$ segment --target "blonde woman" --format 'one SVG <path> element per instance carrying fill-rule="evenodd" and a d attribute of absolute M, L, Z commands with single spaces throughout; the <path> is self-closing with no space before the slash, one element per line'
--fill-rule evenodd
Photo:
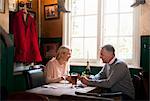
<path fill-rule="evenodd" d="M 62 47 L 58 47 L 60 48 L 58 49 L 56 57 L 54 57 L 50 60 L 48 62 L 46 65 L 45 70 L 44 68 L 44 73 L 46 78 L 46 82 L 49 83 L 59 82 L 60 81 L 64 79 L 64 77 L 63 79 L 64 75 L 68 70 L 67 66 L 66 66 L 68 61 L 71 56 L 71 49 L 67 46 L 60 46 Z"/>

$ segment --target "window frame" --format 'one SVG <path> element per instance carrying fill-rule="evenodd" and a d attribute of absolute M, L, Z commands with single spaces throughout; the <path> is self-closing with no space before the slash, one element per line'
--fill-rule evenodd
<path fill-rule="evenodd" d="M 140 35 L 139 25 L 140 21 L 139 22 L 141 12 L 140 12 L 141 7 L 138 8 L 134 9 L 133 10 L 133 36 L 132 34 L 133 38 L 133 55 L 131 60 L 126 60 L 128 59 L 124 60 L 130 65 L 140 66 L 139 65 L 140 59 L 140 55 L 137 54 L 140 54 L 140 39 L 139 35 Z M 102 13 L 104 8 L 103 8 L 104 6 L 102 4 L 103 2 L 103 0 L 98 0 L 98 18 L 97 33 L 101 33 L 99 34 L 97 34 L 97 59 L 89 59 L 91 65 L 94 66 L 99 66 L 103 65 L 102 61 L 99 58 L 99 50 L 102 45 L 102 40 L 101 40 L 103 36 L 102 32 L 102 28 L 103 18 L 104 15 L 101 15 L 104 13 Z M 69 22 L 71 18 L 70 17 L 70 12 L 68 15 L 68 13 L 64 15 L 63 22 L 63 44 L 69 45 L 70 47 L 70 44 L 71 40 L 69 39 L 71 31 L 69 29 L 69 25 L 70 27 L 68 20 Z M 71 59 L 70 62 L 71 65 L 85 65 L 87 59 L 82 60 L 78 59 Z M 70 0 L 66 0 L 66 1 L 65 5 L 67 9 L 69 8 L 69 4 L 67 2 Z M 102 7 L 100 6 L 102 5 Z M 69 34 L 66 34 L 67 33 Z M 139 44 L 136 44 L 137 43 Z"/>

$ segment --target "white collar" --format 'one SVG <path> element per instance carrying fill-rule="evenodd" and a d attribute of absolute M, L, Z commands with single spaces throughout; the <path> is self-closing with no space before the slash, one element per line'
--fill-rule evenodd
<path fill-rule="evenodd" d="M 110 65 L 115 61 L 116 57 L 114 57 L 108 64 Z"/>

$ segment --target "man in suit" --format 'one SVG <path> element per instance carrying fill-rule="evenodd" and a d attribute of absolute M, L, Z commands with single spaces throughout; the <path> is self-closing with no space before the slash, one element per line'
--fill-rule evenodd
<path fill-rule="evenodd" d="M 126 63 L 120 60 L 115 57 L 115 50 L 113 46 L 111 45 L 106 45 L 102 47 L 100 51 L 100 57 L 105 64 L 104 66 L 99 73 L 94 76 L 89 77 L 92 79 L 88 79 L 84 77 L 81 77 L 79 78 L 83 84 L 91 86 L 96 86 L 106 88 L 110 88 L 111 92 L 122 92 L 123 94 L 123 99 L 127 100 L 134 99 L 134 88 L 131 77 L 130 72 L 128 68 Z"/>

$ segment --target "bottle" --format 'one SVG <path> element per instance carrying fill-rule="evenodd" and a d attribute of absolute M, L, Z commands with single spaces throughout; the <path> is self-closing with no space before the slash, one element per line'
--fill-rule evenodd
<path fill-rule="evenodd" d="M 85 73 L 87 77 L 91 75 L 91 71 L 89 61 L 87 61 L 87 65 L 85 71 Z"/>
<path fill-rule="evenodd" d="M 87 63 L 85 70 L 82 72 L 82 76 L 84 76 L 89 77 L 91 74 L 90 65 L 88 60 Z"/>

